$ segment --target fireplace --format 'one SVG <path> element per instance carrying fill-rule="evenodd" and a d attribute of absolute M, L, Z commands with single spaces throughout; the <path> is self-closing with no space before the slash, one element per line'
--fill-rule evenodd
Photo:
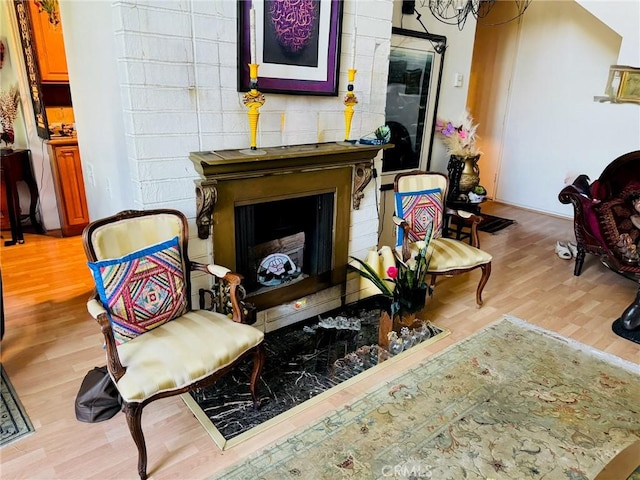
<path fill-rule="evenodd" d="M 332 265 L 333 242 L 334 192 L 329 192 L 235 206 L 235 233 L 236 269 L 245 274 L 244 285 L 249 295 L 254 295 L 297 282 L 313 276 L 324 277 L 330 273 Z"/>
<path fill-rule="evenodd" d="M 266 155 L 256 156 L 246 155 L 238 150 L 192 153 L 190 157 L 202 179 L 196 182 L 198 208 L 197 219 L 199 238 L 207 238 L 212 231 L 214 261 L 242 274 L 249 299 L 260 312 L 332 288 L 344 288 L 346 280 L 351 212 L 359 208 L 362 192 L 372 176 L 373 158 L 383 146 L 342 145 L 335 143 L 316 144 L 266 148 Z"/>

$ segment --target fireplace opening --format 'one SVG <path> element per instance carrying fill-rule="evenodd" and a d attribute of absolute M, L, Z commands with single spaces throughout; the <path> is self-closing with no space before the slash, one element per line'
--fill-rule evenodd
<path fill-rule="evenodd" d="M 325 284 L 330 282 L 333 260 L 334 214 L 335 192 L 316 194 L 235 206 L 236 269 L 244 276 L 244 286 L 249 296 L 254 297 L 283 287 L 306 282 Z"/>

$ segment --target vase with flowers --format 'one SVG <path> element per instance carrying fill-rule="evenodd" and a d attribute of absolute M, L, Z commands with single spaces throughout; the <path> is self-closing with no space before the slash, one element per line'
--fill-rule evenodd
<path fill-rule="evenodd" d="M 478 163 L 481 153 L 476 146 L 478 125 L 474 123 L 473 118 L 467 110 L 458 122 L 454 122 L 437 118 L 435 131 L 446 147 L 450 157 L 448 168 L 450 180 L 450 189 L 447 201 L 458 201 L 460 195 L 473 191 L 479 184 L 480 179 Z"/>
<path fill-rule="evenodd" d="M 363 277 L 370 281 L 380 292 L 384 296 L 390 300 L 390 319 L 393 323 L 386 328 L 381 325 L 380 330 L 380 337 L 381 343 L 385 341 L 388 333 L 392 330 L 398 333 L 403 326 L 411 328 L 421 321 L 416 319 L 416 315 L 424 309 L 427 296 L 431 294 L 432 288 L 427 282 L 428 269 L 430 258 L 430 253 L 427 240 L 414 242 L 410 257 L 405 262 L 397 252 L 389 247 L 382 247 L 393 254 L 394 263 L 388 266 L 385 271 L 381 271 L 378 265 L 372 265 L 370 261 L 364 261 L 355 257 L 350 258 L 354 261 L 348 265 L 357 271 Z M 425 238 L 430 239 L 430 231 Z"/>
<path fill-rule="evenodd" d="M 2 131 L 0 134 L 0 139 L 5 145 L 2 151 L 11 151 L 15 139 L 14 126 L 13 128 L 14 122 L 17 116 L 20 97 L 17 85 L 7 90 L 0 91 L 0 124 Z"/>

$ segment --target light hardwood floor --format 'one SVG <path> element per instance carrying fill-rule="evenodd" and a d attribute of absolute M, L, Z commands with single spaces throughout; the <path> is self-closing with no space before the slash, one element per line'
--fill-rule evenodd
<path fill-rule="evenodd" d="M 402 369 L 470 335 L 505 314 L 510 314 L 635 363 L 640 363 L 640 346 L 612 334 L 611 324 L 635 296 L 637 285 L 604 268 L 594 257 L 588 255 L 581 277 L 573 277 L 573 262 L 560 259 L 554 252 L 555 240 L 574 238 L 571 221 L 491 202 L 482 210 L 517 220 L 517 224 L 493 235 L 481 233 L 482 247 L 494 255 L 492 274 L 484 293 L 485 306 L 475 309 L 474 293 L 480 272 L 440 280 L 429 308 L 431 320 L 452 330 L 452 335 L 426 349 L 408 356 L 404 364 L 381 369 L 380 374 L 358 383 L 253 439 L 226 451 L 219 450 L 180 398 L 163 399 L 145 408 L 143 424 L 149 451 L 149 474 L 152 479 L 203 479 L 336 408 Z M 59 239 L 27 234 L 25 244 L 0 248 L 5 301 L 6 330 L 2 345 L 2 362 L 36 430 L 34 434 L 0 450 L 0 476 L 5 479 L 136 479 L 137 454 L 122 413 L 104 423 L 86 424 L 75 421 L 74 398 L 85 374 L 90 368 L 105 364 L 98 325 L 86 314 L 85 303 L 93 286 L 79 237 Z"/>

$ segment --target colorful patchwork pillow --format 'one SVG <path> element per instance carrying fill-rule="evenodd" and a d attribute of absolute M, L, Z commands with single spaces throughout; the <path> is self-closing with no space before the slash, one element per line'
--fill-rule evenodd
<path fill-rule="evenodd" d="M 171 240 L 157 244 L 116 259 L 109 259 L 88 263 L 93 275 L 99 296 L 110 316 L 116 343 L 121 344 L 186 313 L 187 305 L 183 267 L 178 237 Z"/>
<path fill-rule="evenodd" d="M 395 192 L 396 208 L 396 215 L 404 219 L 410 225 L 409 240 L 413 242 L 420 240 L 430 240 L 425 238 L 426 232 L 428 232 L 431 224 L 433 228 L 431 238 L 437 238 L 442 236 L 442 226 L 443 212 L 442 193 L 440 188 L 413 192 Z M 402 245 L 403 239 L 403 233 L 402 229 L 398 229 L 397 240 L 397 246 Z"/>

